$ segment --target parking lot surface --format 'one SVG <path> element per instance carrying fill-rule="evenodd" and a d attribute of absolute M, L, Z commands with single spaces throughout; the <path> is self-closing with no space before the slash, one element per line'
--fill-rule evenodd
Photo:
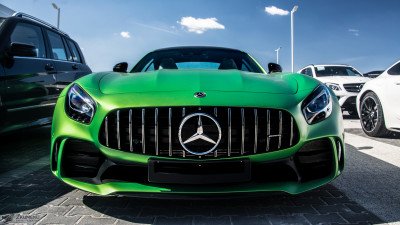
<path fill-rule="evenodd" d="M 98 196 L 72 188 L 58 181 L 50 172 L 48 163 L 50 127 L 42 127 L 0 137 L 1 146 L 0 169 L 0 224 L 190 224 L 194 225 L 201 224 L 372 224 L 385 223 L 400 224 L 400 137 L 395 136 L 388 138 L 371 138 L 364 135 L 357 120 L 345 118 L 346 138 L 346 167 L 344 173 L 330 184 L 309 192 L 294 196 L 281 193 L 252 196 L 239 196 L 230 199 L 215 198 L 170 200 L 166 199 L 145 199 L 121 196 Z"/>

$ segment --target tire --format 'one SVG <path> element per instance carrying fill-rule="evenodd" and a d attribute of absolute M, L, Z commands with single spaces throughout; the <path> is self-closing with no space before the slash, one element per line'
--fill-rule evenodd
<path fill-rule="evenodd" d="M 360 108 L 361 115 L 360 120 L 363 131 L 369 136 L 376 137 L 386 137 L 392 133 L 386 128 L 384 118 L 384 113 L 382 108 L 381 103 L 377 95 L 372 92 L 370 92 L 363 96 L 361 101 Z"/>

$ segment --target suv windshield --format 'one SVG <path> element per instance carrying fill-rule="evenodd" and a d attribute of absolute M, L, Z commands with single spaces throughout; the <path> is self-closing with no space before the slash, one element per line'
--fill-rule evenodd
<path fill-rule="evenodd" d="M 316 66 L 315 69 L 316 75 L 317 77 L 332 76 L 362 76 L 359 72 L 354 69 L 355 68 L 344 66 Z"/>
<path fill-rule="evenodd" d="M 165 49 L 152 52 L 148 54 L 142 59 L 138 63 L 132 70 L 131 72 L 144 72 L 165 69 L 173 69 L 177 70 L 192 69 L 217 70 L 224 70 L 231 69 L 259 73 L 263 73 L 263 71 L 257 63 L 247 54 L 243 52 L 235 50 L 214 48 L 174 48 L 170 49 Z"/>

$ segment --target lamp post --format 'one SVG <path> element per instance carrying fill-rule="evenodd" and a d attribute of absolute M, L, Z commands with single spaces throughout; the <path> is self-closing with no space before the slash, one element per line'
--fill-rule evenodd
<path fill-rule="evenodd" d="M 54 3 L 52 3 L 53 8 L 57 10 L 58 11 L 57 22 L 57 27 L 59 30 L 60 20 L 60 7 L 59 7 Z"/>
<path fill-rule="evenodd" d="M 294 20 L 293 16 L 294 18 L 294 14 L 297 10 L 298 8 L 297 4 L 296 7 L 295 5 L 291 11 L 291 68 L 292 74 L 294 71 Z"/>
<path fill-rule="evenodd" d="M 279 50 L 283 47 L 280 47 L 275 50 L 276 52 L 276 63 L 279 64 Z"/>

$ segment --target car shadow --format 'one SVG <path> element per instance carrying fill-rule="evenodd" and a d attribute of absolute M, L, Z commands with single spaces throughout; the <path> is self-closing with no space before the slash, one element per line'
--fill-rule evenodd
<path fill-rule="evenodd" d="M 0 174 L 14 169 L 36 160 L 49 155 L 50 148 L 51 126 L 45 126 L 41 127 L 20 130 L 12 133 L 8 133 L 0 135 L 0 141 L 1 145 L 0 149 L 0 153 L 2 157 L 0 157 Z"/>
<path fill-rule="evenodd" d="M 119 196 L 108 196 L 104 197 L 93 195 L 83 196 L 83 204 L 107 216 L 134 223 L 175 224 L 196 224 L 200 223 L 209 224 L 268 224 L 295 223 L 299 224 L 342 223 L 371 223 L 394 222 L 400 221 L 400 205 L 395 201 L 400 197 L 396 187 L 396 181 L 400 180 L 400 168 L 365 154 L 351 145 L 347 145 L 347 166 L 343 174 L 332 183 L 299 195 L 291 195 L 282 193 L 273 195 L 267 194 L 249 197 L 243 195 L 236 198 L 174 199 L 148 199 Z M 386 219 L 380 218 L 361 205 L 367 206 L 371 209 L 376 210 Z M 366 189 L 371 192 L 366 194 Z M 376 187 L 370 189 L 371 185 Z M 358 174 L 362 171 L 363 175 Z"/>
<path fill-rule="evenodd" d="M 50 126 L 44 126 L 1 135 L 0 140 L 1 145 L 0 150 L 0 215 L 4 215 L 18 213 L 23 211 L 30 212 L 37 208 L 55 200 L 74 189 L 60 182 L 51 174 L 48 162 L 50 147 Z M 45 163 L 34 163 L 38 161 Z"/>

